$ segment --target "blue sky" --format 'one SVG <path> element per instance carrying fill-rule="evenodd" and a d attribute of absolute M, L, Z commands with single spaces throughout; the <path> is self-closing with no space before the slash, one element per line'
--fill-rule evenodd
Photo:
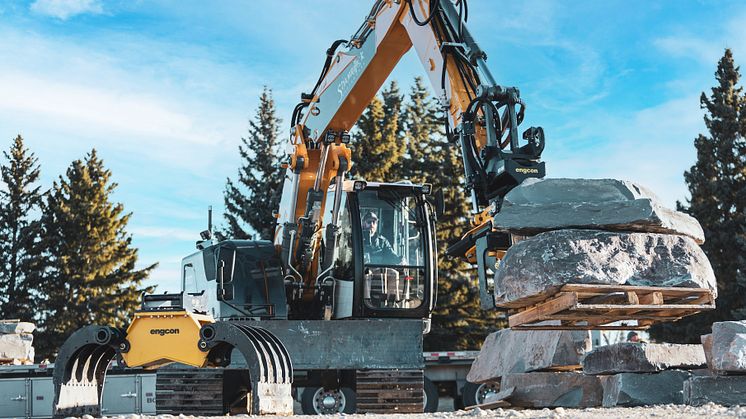
<path fill-rule="evenodd" d="M 240 163 L 237 148 L 264 84 L 272 88 L 285 124 L 300 93 L 313 87 L 330 42 L 353 34 L 370 8 L 372 0 L 259 1 L 101 0 L 10 1 L 0 2 L 0 148 L 6 150 L 19 132 L 40 159 L 45 188 L 73 161 L 95 147 L 119 185 L 113 197 L 134 214 L 128 227 L 139 250 L 141 265 L 161 263 L 148 281 L 169 292 L 179 290 L 179 259 L 194 250 L 194 242 L 206 225 L 206 207 L 213 204 L 219 220 L 226 177 L 234 177 Z M 499 84 L 518 86 L 528 104 L 526 125 L 543 125 L 548 138 L 544 157 L 549 177 L 607 177 L 634 180 L 656 191 L 668 205 L 687 198 L 682 174 L 695 161 L 693 138 L 704 129 L 698 95 L 713 86 L 715 66 L 725 47 L 733 48 L 736 62 L 746 63 L 746 3 L 735 1 L 532 1 L 469 0 L 469 28 L 489 57 L 488 62 Z M 412 52 L 405 57 L 392 75 L 406 89 L 415 76 L 424 74 Z"/>

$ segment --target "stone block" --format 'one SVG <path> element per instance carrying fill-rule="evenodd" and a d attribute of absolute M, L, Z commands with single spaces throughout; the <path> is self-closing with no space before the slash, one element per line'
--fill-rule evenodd
<path fill-rule="evenodd" d="M 712 325 L 712 350 L 711 354 L 712 368 L 715 372 L 742 373 L 746 373 L 746 321 L 729 321 L 725 322 L 717 322 Z"/>
<path fill-rule="evenodd" d="M 650 232 L 688 236 L 700 244 L 704 242 L 704 233 L 698 221 L 689 215 L 666 208 L 655 194 L 642 186 L 626 181 L 611 179 L 570 179 L 562 178 L 548 179 L 528 179 L 512 190 L 506 195 L 500 212 L 494 216 L 493 223 L 496 227 L 506 229 L 518 234 L 531 235 L 546 231 L 561 229 L 576 228 L 622 231 Z"/>
<path fill-rule="evenodd" d="M 488 336 L 482 346 L 479 354 L 473 363 L 467 377 L 468 381 L 478 383 L 497 380 L 510 373 L 521 373 L 563 366 L 580 365 L 580 361 L 586 352 L 591 351 L 591 337 L 588 331 L 523 330 L 503 329 L 493 333 Z"/>
<path fill-rule="evenodd" d="M 33 360 L 34 356 L 34 350 L 32 345 L 33 337 L 31 334 L 5 334 L 0 336 L 0 360 Z"/>
<path fill-rule="evenodd" d="M 708 334 L 706 335 L 702 335 L 700 340 L 702 344 L 705 355 L 707 365 L 709 369 L 714 371 L 714 368 L 712 360 L 712 334 Z"/>
<path fill-rule="evenodd" d="M 684 402 L 689 405 L 696 406 L 701 406 L 709 403 L 713 403 L 725 406 L 746 405 L 746 376 L 693 376 L 684 383 Z"/>
<path fill-rule="evenodd" d="M 502 378 L 501 386 L 506 388 L 515 387 L 510 399 L 510 403 L 515 406 L 535 408 L 544 408 L 565 407 L 576 408 L 597 407 L 602 405 L 603 396 L 602 377 L 570 372 L 533 372 L 531 373 L 509 374 Z"/>
<path fill-rule="evenodd" d="M 657 373 L 645 374 L 623 373 L 610 376 L 603 383 L 603 407 L 627 406 L 625 407 L 667 404 L 682 404 L 684 400 L 684 382 L 688 380 L 691 374 L 685 371 L 670 370 Z"/>
<path fill-rule="evenodd" d="M 611 345 L 601 346 L 588 353 L 582 361 L 583 370 L 584 374 L 605 374 L 628 373 L 655 372 L 673 368 L 686 369 L 704 368 L 706 363 L 705 355 L 702 345 L 665 344 L 637 343 L 625 342 Z"/>
<path fill-rule="evenodd" d="M 28 322 L 16 322 L 0 321 L 0 334 L 25 334 L 32 333 L 35 329 L 35 324 Z"/>
<path fill-rule="evenodd" d="M 495 302 L 497 306 L 515 306 L 519 300 L 542 294 L 554 293 L 563 285 L 570 283 L 584 284 L 624 285 L 707 288 L 717 296 L 716 280 L 709 261 L 699 246 L 690 238 L 683 236 L 648 233 L 621 233 L 593 230 L 558 230 L 539 234 L 516 243 L 509 248 L 495 273 Z"/>

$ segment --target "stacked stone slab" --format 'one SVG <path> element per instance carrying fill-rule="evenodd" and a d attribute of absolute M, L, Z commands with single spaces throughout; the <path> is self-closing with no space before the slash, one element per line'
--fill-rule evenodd
<path fill-rule="evenodd" d="M 549 372 L 553 370 L 561 370 L 579 368 L 581 359 L 591 348 L 591 337 L 589 331 L 519 330 L 503 329 L 489 335 L 485 341 L 467 376 L 468 381 L 476 383 L 500 381 L 502 390 L 514 387 L 507 400 L 511 405 L 536 408 L 541 407 L 581 407 L 600 406 L 602 395 L 599 382 L 586 378 L 583 374 L 568 372 Z"/>
<path fill-rule="evenodd" d="M 684 384 L 692 375 L 691 370 L 702 369 L 706 363 L 704 351 L 701 345 L 655 344 L 641 343 L 621 343 L 599 347 L 588 353 L 582 361 L 584 374 L 603 377 L 603 407 L 626 406 L 638 406 L 664 404 L 684 404 Z"/>
<path fill-rule="evenodd" d="M 34 359 L 33 337 L 32 333 L 36 327 L 33 323 L 14 321 L 0 321 L 0 363 L 25 364 L 32 364 Z"/>
<path fill-rule="evenodd" d="M 728 406 L 739 405 L 746 405 L 746 321 L 729 321 L 725 322 L 717 322 L 712 325 L 712 333 L 701 337 L 707 360 L 707 364 L 711 374 L 707 376 L 692 377 L 686 382 L 684 394 L 687 404 L 697 406 L 709 403 L 715 403 Z"/>
<path fill-rule="evenodd" d="M 684 402 L 684 384 L 693 373 L 684 369 L 701 369 L 705 364 L 705 356 L 701 345 L 650 344 L 644 343 L 621 343 L 597 348 L 589 353 L 583 360 L 583 373 L 591 375 L 603 374 L 603 400 L 603 407 L 626 406 L 638 406 L 664 404 L 680 404 Z"/>
<path fill-rule="evenodd" d="M 582 358 L 591 348 L 591 337 L 589 331 L 518 330 L 503 329 L 489 335 L 485 341 L 467 376 L 467 380 L 474 383 L 482 383 L 490 381 L 497 381 L 508 374 L 521 373 L 566 367 L 579 366 Z"/>
<path fill-rule="evenodd" d="M 615 285 L 629 285 L 706 288 L 717 294 L 715 278 L 708 260 L 698 245 L 704 241 L 704 235 L 698 222 L 690 216 L 665 208 L 652 192 L 634 183 L 608 179 L 528 179 L 507 194 L 500 211 L 493 219 L 494 226 L 517 235 L 531 236 L 516 243 L 508 250 L 495 274 L 495 302 L 497 306 L 514 307 L 521 306 L 521 300 L 555 292 L 563 285 L 569 283 Z"/>

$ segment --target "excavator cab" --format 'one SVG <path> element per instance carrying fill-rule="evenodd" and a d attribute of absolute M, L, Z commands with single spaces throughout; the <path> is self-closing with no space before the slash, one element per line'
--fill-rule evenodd
<path fill-rule="evenodd" d="M 370 318 L 383 317 L 406 318 L 429 318 L 435 297 L 437 270 L 436 263 L 435 216 L 426 196 L 430 193 L 430 185 L 416 185 L 409 182 L 391 183 L 379 183 L 360 181 L 344 181 L 335 223 L 333 209 L 326 210 L 322 219 L 328 233 L 322 241 L 323 257 L 320 262 L 322 282 L 334 281 L 334 318 Z M 332 184 L 328 190 L 327 202 L 335 202 L 336 185 Z"/>

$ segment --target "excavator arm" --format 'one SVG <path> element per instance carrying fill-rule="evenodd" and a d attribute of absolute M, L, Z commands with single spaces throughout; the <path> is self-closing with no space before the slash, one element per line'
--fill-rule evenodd
<path fill-rule="evenodd" d="M 312 286 L 315 272 L 314 258 L 318 256 L 322 225 L 320 216 L 327 205 L 325 192 L 331 182 L 337 183 L 337 195 L 341 193 L 341 183 L 351 166 L 349 145 L 351 128 L 404 54 L 414 47 L 446 116 L 446 134 L 451 142 L 459 144 L 465 173 L 465 190 L 470 196 L 474 217 L 471 230 L 448 250 L 452 256 L 465 256 L 480 266 L 480 284 L 487 281 L 486 266 L 494 263 L 484 259 L 485 254 L 496 255 L 495 246 L 506 247 L 504 238 L 492 237 L 491 218 L 500 208 L 502 199 L 508 191 L 528 177 L 544 177 L 545 169 L 540 157 L 544 147 L 544 133 L 541 127 L 531 127 L 520 134 L 519 130 L 526 108 L 518 89 L 497 84 L 486 64 L 486 55 L 479 47 L 466 26 L 468 7 L 465 0 L 377 0 L 362 25 L 349 40 L 336 40 L 327 51 L 327 58 L 317 83 L 309 93 L 303 93 L 291 119 L 291 135 L 288 150 L 290 156 L 283 198 L 280 205 L 275 243 L 282 249 L 282 257 L 291 282 Z"/>

